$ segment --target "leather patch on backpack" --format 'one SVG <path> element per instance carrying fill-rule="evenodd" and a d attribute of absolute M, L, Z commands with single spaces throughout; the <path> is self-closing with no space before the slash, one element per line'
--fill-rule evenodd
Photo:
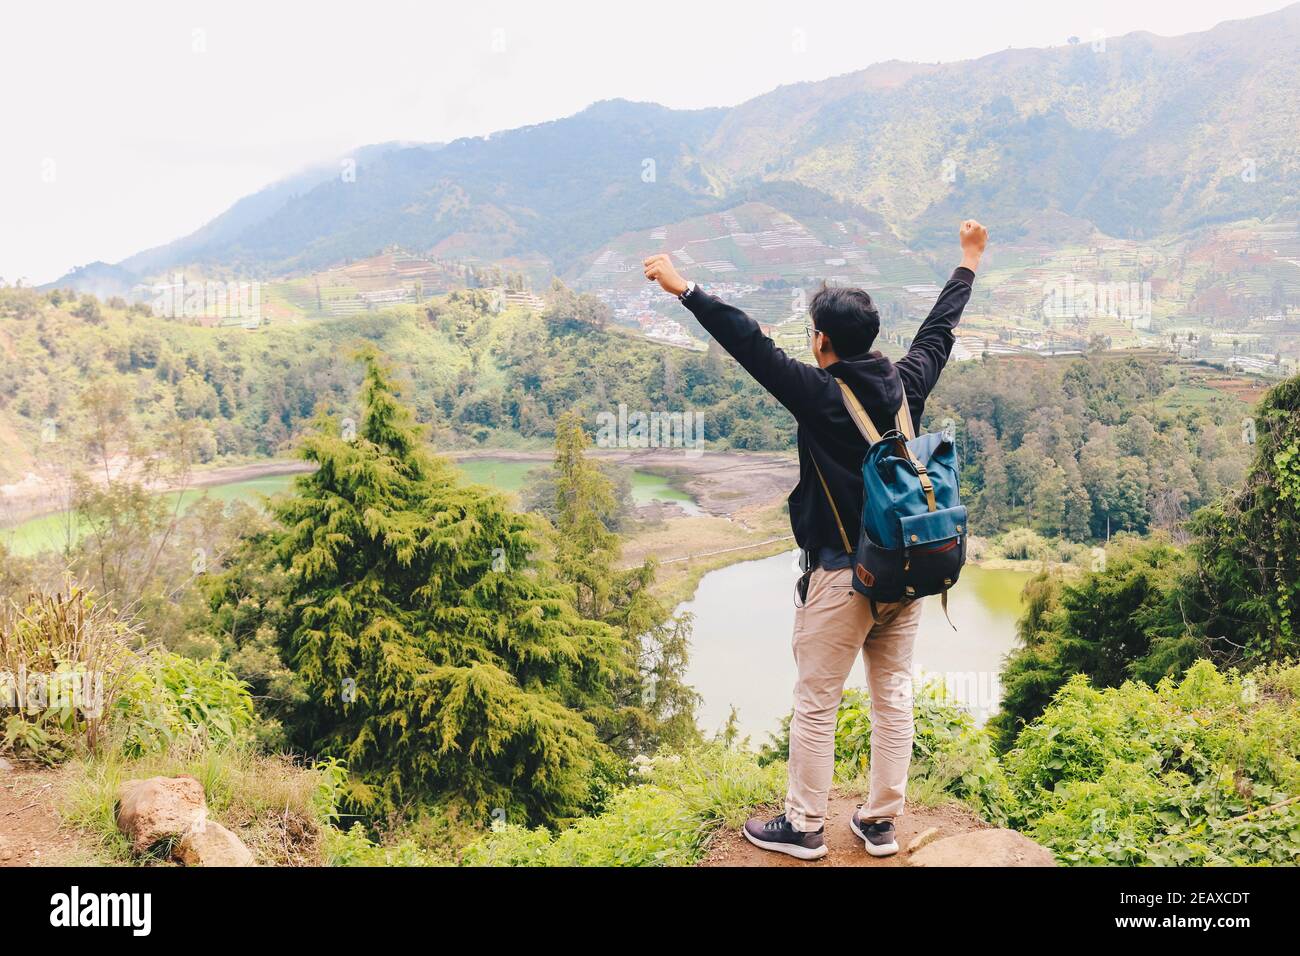
<path fill-rule="evenodd" d="M 875 577 L 863 564 L 856 564 L 856 574 L 859 580 L 867 587 L 873 586 L 875 582 Z"/>

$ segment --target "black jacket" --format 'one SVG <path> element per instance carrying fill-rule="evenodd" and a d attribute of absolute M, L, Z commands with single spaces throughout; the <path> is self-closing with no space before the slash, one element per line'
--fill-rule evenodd
<path fill-rule="evenodd" d="M 905 392 L 918 434 L 924 405 L 950 355 L 954 340 L 953 331 L 970 296 L 975 273 L 963 267 L 956 268 L 904 357 L 895 363 L 876 351 L 820 368 L 792 358 L 762 333 L 757 323 L 743 312 L 696 287 L 683 301 L 703 327 L 769 392 L 794 415 L 798 425 L 799 482 L 788 498 L 793 533 L 800 548 L 816 553 L 824 549 L 843 554 L 843 544 L 812 462 L 815 457 L 830 489 L 851 543 L 856 546 L 864 494 L 860 468 L 868 446 L 843 405 L 837 378 L 848 384 L 882 433 L 891 428 Z"/>

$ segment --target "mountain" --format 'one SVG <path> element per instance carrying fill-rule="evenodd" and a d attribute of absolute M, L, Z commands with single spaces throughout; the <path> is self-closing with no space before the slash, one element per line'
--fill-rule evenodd
<path fill-rule="evenodd" d="M 1244 219 L 1291 215 L 1300 207 L 1295 91 L 1300 85 L 1300 3 L 1266 16 L 1224 23 L 1203 33 L 1164 39 L 1147 33 L 1043 49 L 1009 50 L 971 61 L 940 65 L 887 62 L 841 77 L 783 87 L 733 108 L 680 111 L 645 103 L 607 100 L 565 119 L 432 147 L 389 144 L 359 152 L 355 182 L 343 181 L 334 163 L 247 197 L 194 234 L 118 264 L 129 273 L 146 276 L 184 265 L 263 276 L 300 272 L 372 254 L 394 243 L 419 254 L 470 261 L 520 261 L 557 274 L 581 270 L 611 239 L 760 200 L 797 217 L 796 204 L 842 204 L 918 249 L 949 241 L 956 220 L 974 214 L 995 225 L 1000 242 L 1049 243 L 1096 232 L 1123 239 L 1148 239 Z"/>
<path fill-rule="evenodd" d="M 48 289 L 69 287 L 103 296 L 128 294 L 132 286 L 143 278 L 159 276 L 174 267 L 196 262 L 221 262 L 232 245 L 238 245 L 241 236 L 252 234 L 268 220 L 295 200 L 330 180 L 342 178 L 345 163 L 366 167 L 395 150 L 437 150 L 442 144 L 413 144 L 391 142 L 363 147 L 350 156 L 315 164 L 238 201 L 229 209 L 194 232 L 170 243 L 139 252 L 115 265 L 99 262 L 76 268 L 41 288 Z"/>

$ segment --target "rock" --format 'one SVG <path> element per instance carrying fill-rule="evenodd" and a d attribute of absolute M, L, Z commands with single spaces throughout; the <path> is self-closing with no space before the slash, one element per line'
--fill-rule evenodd
<path fill-rule="evenodd" d="M 0 757 L 0 772 L 11 772 L 14 768 L 12 763 L 4 757 Z"/>
<path fill-rule="evenodd" d="M 216 821 L 208 821 L 201 829 L 190 832 L 173 848 L 172 857 L 186 867 L 245 867 L 254 865 L 252 853 L 239 837 Z"/>
<path fill-rule="evenodd" d="M 1019 833 L 1008 829 L 988 829 L 974 831 L 938 840 L 910 855 L 908 861 L 910 866 L 953 867 L 1025 867 L 1056 866 L 1055 860 L 1050 851 Z"/>
<path fill-rule="evenodd" d="M 125 781 L 118 789 L 118 826 L 130 840 L 133 852 L 141 855 L 162 840 L 181 837 L 204 826 L 206 819 L 206 803 L 202 785 L 193 777 L 154 777 L 144 780 Z"/>
<path fill-rule="evenodd" d="M 911 840 L 906 851 L 908 854 L 912 854 L 937 839 L 940 833 L 939 829 L 935 827 L 928 827 Z"/>

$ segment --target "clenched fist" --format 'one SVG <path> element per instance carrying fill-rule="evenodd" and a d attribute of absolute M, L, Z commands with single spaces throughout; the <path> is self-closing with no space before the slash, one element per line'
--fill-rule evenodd
<path fill-rule="evenodd" d="M 647 279 L 658 282 L 664 290 L 676 296 L 682 295 L 687 289 L 687 283 L 677 271 L 669 255 L 665 254 L 655 254 L 644 260 L 644 271 Z"/>
<path fill-rule="evenodd" d="M 988 235 L 987 229 L 976 220 L 965 220 L 960 226 L 959 239 L 963 254 L 963 260 L 962 265 L 974 270 L 979 263 L 986 246 Z"/>

